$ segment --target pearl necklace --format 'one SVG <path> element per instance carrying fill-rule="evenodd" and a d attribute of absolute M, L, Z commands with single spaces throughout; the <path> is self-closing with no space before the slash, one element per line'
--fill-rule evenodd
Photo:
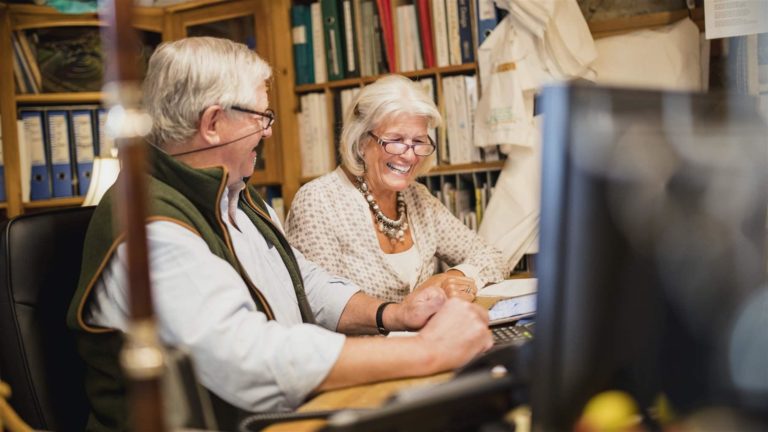
<path fill-rule="evenodd" d="M 388 237 L 393 244 L 398 241 L 405 242 L 405 233 L 408 229 L 408 224 L 406 221 L 406 205 L 401 192 L 396 192 L 397 206 L 397 220 L 393 220 L 387 217 L 381 210 L 370 191 L 368 185 L 362 177 L 356 176 L 357 188 L 364 196 L 372 212 L 375 216 L 378 230 Z"/>

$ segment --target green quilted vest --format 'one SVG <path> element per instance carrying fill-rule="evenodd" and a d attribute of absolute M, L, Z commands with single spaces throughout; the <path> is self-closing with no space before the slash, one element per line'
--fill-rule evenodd
<path fill-rule="evenodd" d="M 104 197 L 95 212 L 87 231 L 79 285 L 70 305 L 67 317 L 67 325 L 76 332 L 78 349 L 87 365 L 86 388 L 92 408 L 87 430 L 101 431 L 124 430 L 128 428 L 125 381 L 118 362 L 118 356 L 123 340 L 122 332 L 112 329 L 91 326 L 84 321 L 84 309 L 93 287 L 118 246 L 125 238 L 112 219 L 115 196 L 113 187 Z M 174 159 L 155 147 L 149 146 L 150 172 L 148 176 L 149 214 L 147 221 L 164 220 L 177 223 L 200 236 L 207 244 L 213 254 L 225 260 L 238 272 L 249 289 L 257 308 L 273 320 L 274 315 L 267 301 L 259 290 L 250 280 L 236 257 L 219 208 L 222 195 L 226 190 L 228 173 L 221 167 L 202 169 L 194 169 Z M 239 205 L 261 233 L 278 251 L 290 275 L 304 322 L 313 323 L 314 318 L 306 297 L 297 261 L 285 237 L 269 218 L 266 206 L 253 187 L 242 190 Z M 211 393 L 219 428 L 233 429 L 239 416 L 239 410 L 220 399 Z"/>

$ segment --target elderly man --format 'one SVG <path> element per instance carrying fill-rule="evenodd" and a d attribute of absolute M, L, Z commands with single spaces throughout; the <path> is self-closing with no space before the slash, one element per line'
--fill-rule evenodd
<path fill-rule="evenodd" d="M 485 311 L 471 303 L 445 297 L 441 277 L 430 279 L 399 304 L 387 304 L 366 295 L 349 281 L 328 274 L 287 244 L 274 213 L 243 180 L 252 175 L 257 146 L 272 133 L 275 116 L 269 108 L 267 86 L 272 72 L 268 64 L 244 45 L 216 38 L 190 38 L 161 45 L 151 58 L 144 86 L 145 107 L 153 119 L 150 147 L 148 242 L 151 280 L 160 338 L 166 344 L 186 347 L 195 362 L 199 379 L 217 401 L 219 425 L 231 424 L 238 411 L 282 411 L 294 409 L 312 392 L 386 379 L 430 374 L 458 367 L 492 345 Z M 120 233 L 113 230 L 111 214 L 114 203 L 110 192 L 97 209 L 88 231 L 80 285 L 70 308 L 68 323 L 77 332 L 80 350 L 89 367 L 87 387 L 93 408 L 89 428 L 102 431 L 126 427 L 125 386 L 116 358 L 128 320 L 125 243 Z M 413 338 L 347 337 L 343 334 L 368 334 L 407 329 L 421 329 Z"/>

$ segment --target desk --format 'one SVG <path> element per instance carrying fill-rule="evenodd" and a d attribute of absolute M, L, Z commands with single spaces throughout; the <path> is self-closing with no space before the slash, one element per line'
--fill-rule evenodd
<path fill-rule="evenodd" d="M 302 412 L 346 408 L 369 408 L 379 406 L 389 397 L 397 391 L 412 387 L 441 383 L 450 379 L 453 374 L 449 372 L 427 377 L 393 380 L 330 391 L 320 394 L 301 406 L 298 410 Z M 324 425 L 325 420 L 303 420 L 305 421 L 288 422 L 274 425 L 263 430 L 266 432 L 304 432 L 314 431 Z"/>

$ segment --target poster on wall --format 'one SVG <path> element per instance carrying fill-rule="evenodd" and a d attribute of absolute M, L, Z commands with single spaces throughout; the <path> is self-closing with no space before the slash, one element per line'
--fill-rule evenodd
<path fill-rule="evenodd" d="M 704 0 L 705 25 L 706 39 L 711 39 L 755 34 L 768 32 L 768 1 L 764 0 Z"/>

